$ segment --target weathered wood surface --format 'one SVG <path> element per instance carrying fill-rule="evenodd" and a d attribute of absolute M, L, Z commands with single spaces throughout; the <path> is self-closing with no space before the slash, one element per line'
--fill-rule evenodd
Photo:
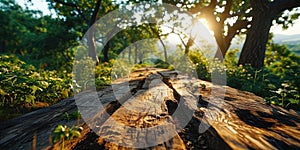
<path fill-rule="evenodd" d="M 283 109 L 275 106 L 268 106 L 264 104 L 263 99 L 251 93 L 237 90 L 226 86 L 213 85 L 212 83 L 195 79 L 189 79 L 185 76 L 181 75 L 176 72 L 156 69 L 142 69 L 130 74 L 129 91 L 123 89 L 127 80 L 119 80 L 119 85 L 113 89 L 121 92 L 123 97 L 116 96 L 111 86 L 96 93 L 97 94 L 105 108 L 95 114 L 86 115 L 93 116 L 89 120 L 93 125 L 98 127 L 94 131 L 90 130 L 87 124 L 82 123 L 84 130 L 81 138 L 75 139 L 66 143 L 66 149 L 133 149 L 129 147 L 143 147 L 143 145 L 151 146 L 146 149 L 300 149 L 300 116 L 296 111 Z M 89 101 L 89 97 L 93 96 L 91 93 L 87 92 L 76 97 L 83 100 L 75 103 L 74 98 L 67 99 L 57 104 L 44 109 L 39 110 L 0 124 L 0 149 L 30 149 L 34 133 L 37 133 L 37 149 L 60 149 L 60 143 L 51 146 L 48 141 L 49 136 L 57 124 L 63 123 L 76 124 L 76 121 L 72 122 L 61 121 L 61 115 L 67 112 L 71 112 L 77 110 L 76 106 L 90 108 L 90 110 L 99 108 L 95 107 L 97 102 Z M 145 132 L 140 132 L 137 130 L 160 126 L 166 126 L 170 131 L 174 131 L 173 137 L 166 141 L 160 137 L 152 137 L 157 134 Z M 201 84 L 205 84 L 207 88 L 201 88 Z M 163 141 L 158 144 L 153 141 Z M 186 120 L 189 124 L 183 124 Z M 85 113 L 90 112 L 88 108 Z M 99 138 L 97 134 L 102 135 Z"/>
<path fill-rule="evenodd" d="M 152 74 L 148 76 L 141 90 L 138 91 L 134 96 L 129 99 L 116 111 L 112 115 L 104 124 L 100 126 L 99 133 L 104 140 L 113 141 L 111 144 L 106 144 L 107 148 L 111 149 L 122 148 L 119 146 L 126 147 L 132 147 L 143 148 L 151 146 L 154 146 L 153 149 L 165 148 L 170 149 L 185 149 L 184 143 L 177 133 L 175 124 L 172 122 L 172 118 L 168 114 L 168 109 L 165 104 L 165 100 L 171 100 L 176 101 L 173 95 L 173 91 L 169 87 L 163 83 L 161 75 L 156 74 Z M 166 131 L 173 132 L 171 139 L 165 142 L 162 142 L 168 137 L 164 136 L 157 136 L 157 132 L 161 131 L 163 127 L 166 128 Z M 114 136 L 111 135 L 115 132 Z"/>
<path fill-rule="evenodd" d="M 55 127 L 59 124 L 65 124 L 69 126 L 76 125 L 77 121 L 73 121 L 69 122 L 62 119 L 62 115 L 66 113 L 70 113 L 78 110 L 74 98 L 69 98 L 49 107 L 38 110 L 21 116 L 5 122 L 0 122 L 0 149 L 30 149 L 32 146 L 32 142 L 34 134 L 37 134 L 37 149 L 42 149 L 47 147 L 51 144 L 49 138 Z M 109 87 L 105 89 L 98 92 L 99 98 L 103 104 L 105 106 L 109 108 L 114 105 L 109 105 L 109 103 L 116 100 L 112 89 L 113 88 Z M 138 76 L 141 74 L 138 72 L 131 75 L 131 77 L 135 80 L 129 81 L 131 90 L 135 90 L 138 88 L 139 84 L 143 83 L 144 77 L 148 75 L 146 71 L 143 76 Z M 90 94 L 89 90 L 83 94 L 87 99 Z M 80 123 L 84 122 L 80 119 Z"/>
<path fill-rule="evenodd" d="M 235 149 L 300 149 L 300 117 L 298 112 L 291 110 L 290 111 L 274 106 L 269 106 L 265 105 L 263 99 L 251 93 L 239 90 L 226 86 L 218 86 L 211 84 L 213 83 L 197 80 L 186 80 L 186 77 L 181 76 L 171 83 L 175 89 L 179 91 L 183 87 L 178 86 L 178 82 L 191 83 L 190 87 L 197 86 L 204 84 L 206 85 L 206 89 L 200 89 L 194 95 L 201 95 L 198 104 L 199 109 L 206 113 L 204 117 L 200 119 L 202 122 L 210 124 L 213 128 L 230 148 Z M 225 95 L 219 95 L 224 89 L 226 90 Z M 210 143 L 209 147 L 213 147 Z M 217 146 L 213 148 L 219 149 Z"/>

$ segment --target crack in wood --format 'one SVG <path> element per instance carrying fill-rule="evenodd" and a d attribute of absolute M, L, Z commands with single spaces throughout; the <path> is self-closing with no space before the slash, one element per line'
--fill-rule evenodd
<path fill-rule="evenodd" d="M 117 100 L 112 88 L 107 88 L 97 92 L 101 102 L 104 103 L 104 109 L 99 112 L 89 121 L 94 123 L 96 130 L 92 131 L 86 123 L 81 123 L 84 128 L 82 132 L 82 137 L 69 141 L 65 143 L 66 149 L 134 149 L 135 144 L 146 149 L 263 149 L 299 149 L 300 145 L 300 118 L 298 113 L 273 106 L 268 106 L 264 105 L 262 98 L 258 97 L 251 93 L 234 89 L 226 86 L 222 86 L 218 87 L 208 82 L 195 79 L 188 79 L 192 84 L 191 91 L 185 91 L 185 85 L 179 82 L 187 83 L 187 79 L 175 71 L 171 71 L 159 69 L 142 69 L 137 72 L 132 73 L 129 80 L 120 80 L 121 85 L 124 81 L 129 82 L 130 90 Z M 41 109 L 0 124 L 0 149 L 31 149 L 33 136 L 37 142 L 36 149 L 55 149 L 60 147 L 61 142 L 49 146 L 48 138 L 56 125 L 68 123 L 69 125 L 76 124 L 76 121 L 70 123 L 61 120 L 61 115 L 77 110 L 74 98 L 69 98 L 47 108 Z M 213 87 L 222 88 L 226 88 L 224 105 L 220 106 L 214 99 L 220 99 L 221 95 L 213 91 Z M 167 131 L 174 131 L 175 136 L 167 141 L 161 137 Z M 182 120 L 188 120 L 187 124 L 181 130 L 177 130 L 184 124 L 180 124 Z M 205 132 L 199 133 L 199 126 L 208 127 Z M 204 83 L 207 89 L 202 89 L 195 85 L 199 85 Z M 121 142 L 117 143 L 107 140 L 110 138 Z M 82 103 L 82 106 L 91 106 L 87 103 Z M 161 126 L 170 130 L 162 130 Z M 147 128 L 155 128 L 154 132 Z M 101 138 L 95 133 L 100 133 Z M 117 90 L 123 90 L 120 86 Z M 155 141 L 162 141 L 156 144 Z M 82 94 L 88 98 L 88 95 Z M 192 116 L 188 117 L 191 112 Z M 116 122 L 109 122 L 112 120 Z"/>

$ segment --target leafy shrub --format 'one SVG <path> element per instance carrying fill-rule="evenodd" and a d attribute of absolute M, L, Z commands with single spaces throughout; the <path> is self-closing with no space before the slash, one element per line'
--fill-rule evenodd
<path fill-rule="evenodd" d="M 286 46 L 282 45 L 274 44 L 270 44 L 266 52 L 265 67 L 260 70 L 257 70 L 248 65 L 238 65 L 237 57 L 236 57 L 238 50 L 232 50 L 227 53 L 224 61 L 226 68 L 223 67 L 218 61 L 214 61 L 213 63 L 209 64 L 207 59 L 206 59 L 198 52 L 192 51 L 189 56 L 191 60 L 195 66 L 199 78 L 201 79 L 210 81 L 211 72 L 215 71 L 219 71 L 221 74 L 226 69 L 227 85 L 238 89 L 248 91 L 265 98 L 268 104 L 274 104 L 279 105 L 283 107 L 291 108 L 300 109 L 299 103 L 300 97 L 299 88 L 300 90 L 300 57 L 291 52 Z"/>
<path fill-rule="evenodd" d="M 69 120 L 67 121 L 72 120 L 81 119 L 81 115 L 79 111 L 75 111 L 71 113 L 69 113 L 65 112 L 62 116 L 63 121 L 64 120 Z"/>
<path fill-rule="evenodd" d="M 106 62 L 104 63 L 99 64 L 101 65 L 96 66 L 95 71 L 95 80 L 96 88 L 99 89 L 100 89 L 105 86 L 110 84 L 111 82 L 111 75 L 113 60 L 111 60 L 111 61 L 107 63 Z"/>
<path fill-rule="evenodd" d="M 58 141 L 62 140 L 62 150 L 64 149 L 64 144 L 65 140 L 70 140 L 76 137 L 80 137 L 81 135 L 81 133 L 80 133 L 83 129 L 82 127 L 74 126 L 70 128 L 68 126 L 64 125 L 58 125 L 55 129 L 53 133 L 53 140 L 54 142 L 58 142 Z"/>
<path fill-rule="evenodd" d="M 204 56 L 199 52 L 195 51 L 191 51 L 189 54 L 189 58 L 192 62 L 193 63 L 197 73 L 198 78 L 204 80 L 210 81 L 211 79 L 211 74 L 209 72 L 209 67 L 208 69 L 209 63 L 208 65 L 208 60 L 204 58 Z"/>
<path fill-rule="evenodd" d="M 227 68 L 227 84 L 235 88 L 252 92 L 256 94 L 265 98 L 268 104 L 274 104 L 279 105 L 283 107 L 299 109 L 299 102 L 300 96 L 299 92 L 300 84 L 300 57 L 291 52 L 285 45 L 269 44 L 266 53 L 265 63 L 265 67 L 260 70 L 256 70 L 249 66 L 238 66 L 234 63 L 229 62 L 237 62 L 236 57 L 227 57 L 225 61 Z M 231 55 L 236 55 L 236 52 L 228 53 Z"/>
<path fill-rule="evenodd" d="M 286 45 L 273 44 L 269 44 L 267 49 L 265 63 L 266 69 L 275 76 L 278 78 L 274 81 L 276 86 L 275 90 L 270 89 L 272 93 L 273 91 L 273 97 L 267 99 L 271 101 L 272 103 L 285 107 L 297 109 L 300 109 L 299 101 L 300 99 L 300 92 L 299 94 L 300 88 L 300 56 L 294 53 L 288 49 Z"/>
<path fill-rule="evenodd" d="M 89 57 L 85 57 L 80 60 L 78 60 L 74 61 L 73 73 L 74 77 L 73 85 L 74 89 L 77 92 L 82 91 L 95 86 L 97 89 L 101 89 L 103 86 L 108 85 L 111 81 L 111 74 L 113 61 L 112 60 L 108 63 L 100 63 L 99 65 L 95 66 L 95 64 L 93 60 Z"/>
<path fill-rule="evenodd" d="M 16 57 L 12 55 L 2 55 L 0 58 L 1 63 L 0 64 L 0 96 L 1 100 L 0 105 L 2 107 L 12 107 L 23 104 L 27 103 L 31 105 L 34 105 L 36 101 L 45 102 L 52 104 L 64 98 L 70 97 L 72 94 L 70 83 L 71 83 L 71 75 L 65 72 L 59 73 L 55 71 L 45 71 L 36 69 L 34 66 L 27 64 Z"/>

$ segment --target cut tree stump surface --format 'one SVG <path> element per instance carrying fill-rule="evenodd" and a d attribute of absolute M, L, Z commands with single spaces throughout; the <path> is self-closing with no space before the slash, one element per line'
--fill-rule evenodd
<path fill-rule="evenodd" d="M 80 125 L 85 129 L 81 132 L 81 137 L 65 142 L 65 149 L 135 149 L 139 148 L 152 149 L 300 149 L 300 117 L 299 112 L 284 109 L 274 106 L 265 105 L 263 99 L 251 93 L 239 90 L 226 86 L 215 85 L 209 82 L 190 78 L 175 71 L 151 68 L 144 68 L 131 73 L 128 79 L 119 79 L 111 86 L 97 92 L 87 91 L 78 94 L 73 98 L 66 99 L 52 106 L 35 111 L 5 122 L 0 122 L 0 149 L 31 149 L 34 135 L 36 134 L 36 149 L 60 149 L 61 142 L 52 145 L 50 136 L 57 124 Z M 62 115 L 66 113 L 71 113 L 79 109 L 84 119 L 71 121 L 63 120 Z M 168 131 L 167 135 L 160 131 Z M 95 101 L 95 97 L 100 99 Z M 99 106 L 100 101 L 103 106 Z"/>

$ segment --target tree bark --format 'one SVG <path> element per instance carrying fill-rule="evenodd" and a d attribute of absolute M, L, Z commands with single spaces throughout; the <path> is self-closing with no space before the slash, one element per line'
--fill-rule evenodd
<path fill-rule="evenodd" d="M 258 8 L 254 8 L 253 11 L 253 19 L 251 23 L 251 28 L 249 29 L 247 34 L 245 43 L 242 49 L 242 51 L 238 63 L 244 65 L 248 64 L 257 69 L 261 69 L 263 66 L 265 56 L 266 46 L 270 29 L 272 25 L 272 22 L 273 18 L 270 13 L 270 10 L 263 10 Z"/>
<path fill-rule="evenodd" d="M 133 46 L 135 46 L 134 51 L 135 55 L 134 56 L 134 64 L 137 64 L 138 54 L 138 48 L 136 44 Z"/>
<path fill-rule="evenodd" d="M 110 41 L 108 41 L 104 47 L 102 53 L 103 51 L 103 58 L 104 56 L 103 61 L 105 62 L 109 62 L 108 52 L 110 47 Z"/>
<path fill-rule="evenodd" d="M 164 52 L 164 56 L 165 62 L 168 62 L 168 55 L 166 47 L 162 39 L 161 38 L 160 36 L 159 39 L 163 47 Z"/>
<path fill-rule="evenodd" d="M 218 45 L 219 48 L 215 55 L 215 58 L 217 58 L 222 61 L 223 61 L 224 57 L 225 57 L 226 53 L 229 48 L 232 38 L 227 43 L 222 35 L 222 31 L 217 31 L 214 36 Z"/>
<path fill-rule="evenodd" d="M 128 52 L 128 60 L 130 64 L 131 62 L 132 53 L 131 55 L 132 52 L 132 47 L 129 47 Z"/>
<path fill-rule="evenodd" d="M 159 40 L 163 47 L 164 55 L 165 62 L 168 62 L 168 55 L 166 46 L 163 41 L 161 37 L 163 36 L 161 35 L 160 34 L 158 31 L 155 31 L 157 30 L 151 27 L 150 28 L 151 30 Z M 150 34 L 152 34 L 151 32 Z M 164 36 L 166 36 L 165 34 Z"/>
<path fill-rule="evenodd" d="M 188 40 L 186 45 L 185 46 L 185 54 L 188 55 L 190 50 L 190 48 L 194 43 L 194 37 L 192 37 L 191 34 Z"/>
<path fill-rule="evenodd" d="M 89 57 L 91 57 L 94 62 L 95 60 L 96 65 L 98 65 L 99 61 L 96 50 L 95 38 L 94 35 L 94 28 L 95 27 L 91 26 L 88 31 L 88 53 Z"/>
<path fill-rule="evenodd" d="M 94 9 L 91 19 L 89 23 L 89 26 L 90 28 L 88 32 L 88 42 L 89 50 L 88 48 L 89 52 L 88 53 L 91 58 L 95 61 L 96 65 L 100 64 L 99 63 L 98 54 L 97 56 L 96 47 L 94 33 L 94 29 L 93 24 L 95 23 L 98 16 L 98 12 L 99 13 L 102 0 L 97 0 L 97 2 Z"/>
<path fill-rule="evenodd" d="M 253 68 L 257 69 L 261 69 L 264 65 L 264 61 L 266 48 L 266 44 L 268 40 L 269 31 L 272 25 L 272 21 L 282 12 L 300 6 L 300 0 L 275 0 L 274 2 L 270 2 L 262 0 L 250 0 L 251 5 L 253 9 L 252 12 L 252 17 L 251 28 L 248 30 L 245 43 L 242 49 L 238 64 L 247 65 L 245 64 L 250 64 Z"/>

